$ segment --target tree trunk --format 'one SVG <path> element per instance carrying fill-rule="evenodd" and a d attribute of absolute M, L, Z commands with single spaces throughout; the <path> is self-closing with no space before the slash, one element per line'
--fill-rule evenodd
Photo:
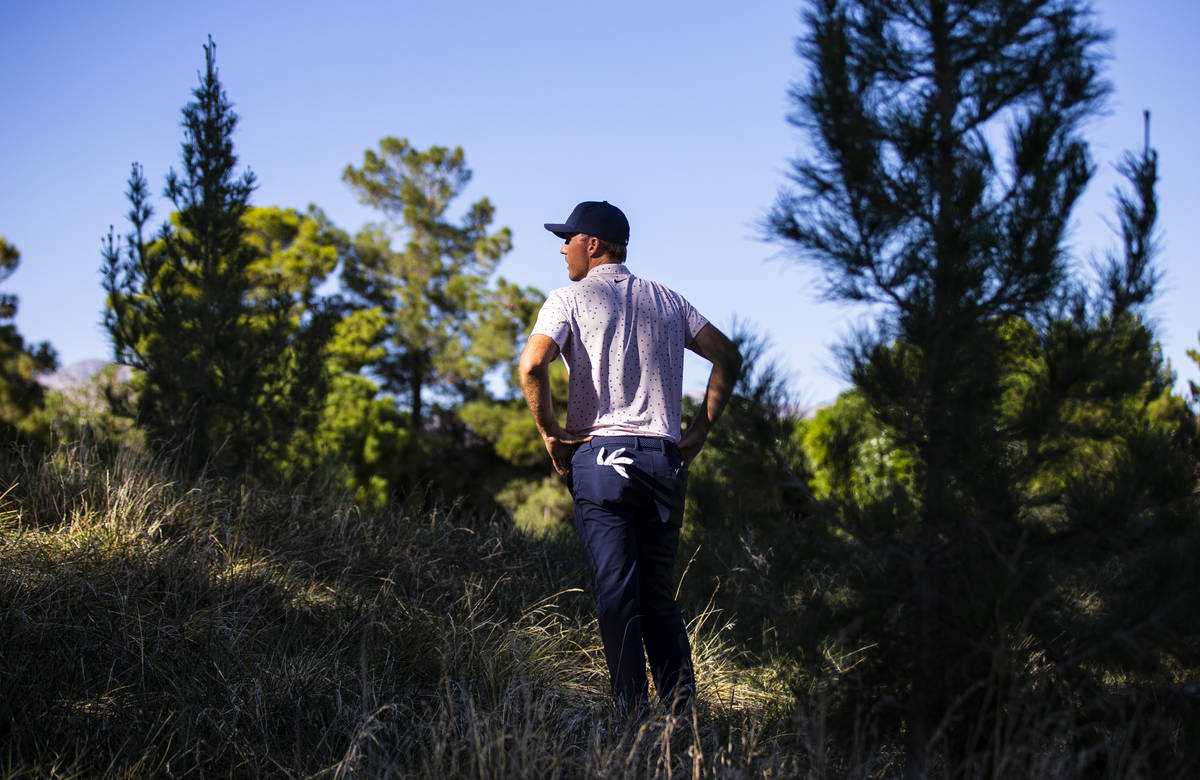
<path fill-rule="evenodd" d="M 424 373 L 423 362 L 419 356 L 414 361 L 414 366 L 409 376 L 411 400 L 411 427 L 412 437 L 414 442 L 419 438 L 423 427 L 422 399 L 421 395 Z"/>
<path fill-rule="evenodd" d="M 930 738 L 944 709 L 941 668 L 941 540 L 951 529 L 945 527 L 950 515 L 948 496 L 952 450 L 947 415 L 952 415 L 947 392 L 955 340 L 962 337 L 955 326 L 957 245 L 958 211 L 956 206 L 953 114 L 958 103 L 957 78 L 951 58 L 947 10 L 944 0 L 935 0 L 930 4 L 935 86 L 937 93 L 937 187 L 932 313 L 922 346 L 923 449 L 922 521 L 914 545 L 912 561 L 912 655 L 906 753 L 906 778 L 925 778 Z"/>

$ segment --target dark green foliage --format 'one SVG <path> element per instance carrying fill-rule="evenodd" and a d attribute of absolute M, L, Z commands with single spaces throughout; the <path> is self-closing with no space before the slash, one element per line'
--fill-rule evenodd
<path fill-rule="evenodd" d="M 689 470 L 688 497 L 680 558 L 688 568 L 683 590 L 692 613 L 701 608 L 716 586 L 716 604 L 735 616 L 740 638 L 759 651 L 790 648 L 798 633 L 810 628 L 784 603 L 788 595 L 795 592 L 809 572 L 803 563 L 826 530 L 813 521 L 807 467 L 795 434 L 799 422 L 784 374 L 769 355 L 769 341 L 746 323 L 735 323 L 730 336 L 743 356 L 742 368 L 726 410 Z M 691 419 L 695 401 L 685 398 L 684 420 Z"/>
<path fill-rule="evenodd" d="M 290 466 L 293 474 L 318 473 L 338 485 L 362 505 L 380 507 L 387 503 L 399 478 L 413 468 L 407 416 L 398 410 L 395 400 L 389 395 L 380 395 L 378 384 L 362 373 L 383 356 L 380 338 L 384 325 L 380 311 L 357 309 L 347 306 L 344 317 L 338 322 L 327 346 L 326 365 L 330 377 L 322 411 L 315 426 L 297 433 L 298 451 Z"/>
<path fill-rule="evenodd" d="M 793 188 L 781 195 L 767 223 L 770 233 L 826 272 L 830 297 L 876 303 L 880 322 L 846 346 L 842 355 L 856 391 L 809 441 L 834 458 L 817 468 L 829 524 L 858 546 L 857 567 L 838 574 L 838 586 L 854 594 L 841 603 L 843 649 L 875 648 L 855 664 L 854 680 L 870 698 L 893 703 L 906 735 L 906 773 L 918 778 L 942 766 L 969 766 L 971 775 L 1000 770 L 993 735 L 1016 705 L 1056 699 L 1060 679 L 1087 702 L 1112 692 L 1106 674 L 1157 686 L 1172 681 L 1169 666 L 1193 664 L 1159 649 L 1189 637 L 1179 599 L 1166 588 L 1166 570 L 1150 562 L 1173 542 L 1196 537 L 1185 410 L 1163 398 L 1170 383 L 1139 309 L 1153 293 L 1154 155 L 1150 149 L 1122 164 L 1135 192 L 1118 200 L 1125 249 L 1103 269 L 1102 300 L 1093 304 L 1072 277 L 1063 239 L 1072 208 L 1093 172 L 1080 126 L 1097 111 L 1108 87 L 1098 75 L 1100 33 L 1081 2 L 1063 1 L 816 0 L 807 16 L 810 32 L 798 49 L 811 66 L 810 82 L 795 89 L 793 122 L 809 132 L 815 155 L 793 166 Z M 872 440 L 883 436 L 892 456 L 881 462 Z M 1161 605 L 1139 613 L 1136 601 Z M 1117 630 L 1129 643 L 1104 639 Z"/>
<path fill-rule="evenodd" d="M 177 448 L 190 471 L 207 466 L 226 472 L 270 468 L 283 460 L 295 430 L 311 424 L 323 389 L 323 346 L 333 322 L 333 313 L 314 299 L 314 276 L 297 279 L 269 267 L 271 240 L 295 241 L 281 220 L 246 223 L 255 181 L 249 170 L 238 176 L 231 136 L 238 120 L 218 79 L 212 40 L 205 47 L 206 66 L 192 101 L 183 109 L 182 173 L 169 172 L 164 193 L 175 208 L 171 218 L 153 237 L 147 235 L 152 214 L 147 183 L 139 166 L 133 166 L 128 189 L 130 230 L 122 247 L 111 231 L 104 245 L 104 286 L 108 297 L 104 323 L 111 337 L 116 360 L 137 369 L 137 420 L 159 448 Z M 265 231 L 270 240 L 257 245 L 250 239 Z"/>
<path fill-rule="evenodd" d="M 1103 274 L 1104 292 L 1107 296 L 1110 317 L 1116 318 L 1147 303 L 1152 296 L 1161 273 L 1152 265 L 1158 249 L 1155 228 L 1157 217 L 1155 190 L 1157 182 L 1157 153 L 1149 147 L 1149 130 L 1150 114 L 1147 110 L 1144 114 L 1146 125 L 1146 146 L 1141 156 L 1127 153 L 1118 166 L 1118 170 L 1131 184 L 1133 192 L 1117 191 L 1116 201 L 1123 253 L 1110 255 Z"/>
<path fill-rule="evenodd" d="M 56 352 L 48 343 L 26 344 L 14 323 L 18 305 L 16 295 L 4 294 L 0 296 L 0 440 L 10 440 L 17 435 L 18 424 L 41 405 L 44 391 L 35 378 L 36 374 L 52 371 L 58 366 Z M 0 283 L 8 278 L 17 268 L 20 258 L 19 251 L 0 236 Z"/>

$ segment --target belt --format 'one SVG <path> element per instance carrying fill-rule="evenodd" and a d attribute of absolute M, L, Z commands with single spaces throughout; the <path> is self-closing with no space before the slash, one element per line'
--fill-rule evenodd
<path fill-rule="evenodd" d="M 595 436 L 590 442 L 593 446 L 620 447 L 639 450 L 668 452 L 677 448 L 676 444 L 670 439 L 662 437 L 626 435 L 612 436 Z"/>

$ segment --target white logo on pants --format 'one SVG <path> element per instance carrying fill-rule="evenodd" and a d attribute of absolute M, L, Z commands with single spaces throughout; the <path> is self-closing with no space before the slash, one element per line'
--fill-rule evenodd
<path fill-rule="evenodd" d="M 611 466 L 619 475 L 628 480 L 629 478 L 624 466 L 629 465 L 634 463 L 634 458 L 627 456 L 623 456 L 626 451 L 626 447 L 621 447 L 606 457 L 606 450 L 602 446 L 597 455 L 596 464 L 600 466 Z"/>

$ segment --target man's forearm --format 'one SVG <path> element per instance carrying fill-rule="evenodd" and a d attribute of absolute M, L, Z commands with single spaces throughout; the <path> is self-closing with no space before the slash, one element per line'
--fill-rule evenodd
<path fill-rule="evenodd" d="M 573 437 L 559 423 L 554 411 L 549 374 L 550 364 L 557 352 L 544 342 L 539 345 L 535 344 L 524 353 L 519 371 L 522 390 L 536 426 L 543 440 L 556 472 L 561 475 L 566 475 L 570 468 L 570 460 L 576 446 L 590 437 Z"/>
<path fill-rule="evenodd" d="M 701 436 L 706 436 L 709 431 L 723 412 L 728 402 L 737 378 L 737 373 L 724 363 L 718 362 L 713 364 L 704 398 L 688 428 L 689 434 L 694 427 Z"/>
<path fill-rule="evenodd" d="M 700 451 L 712 427 L 725 409 L 741 370 L 742 358 L 736 345 L 711 325 L 706 325 L 698 334 L 690 348 L 712 363 L 712 367 L 704 398 L 694 418 L 681 439 L 679 447 L 688 464 Z"/>
<path fill-rule="evenodd" d="M 538 430 L 543 439 L 561 438 L 564 432 L 558 423 L 554 412 L 548 368 L 541 366 L 535 366 L 521 373 L 521 383 L 524 396 Z"/>

